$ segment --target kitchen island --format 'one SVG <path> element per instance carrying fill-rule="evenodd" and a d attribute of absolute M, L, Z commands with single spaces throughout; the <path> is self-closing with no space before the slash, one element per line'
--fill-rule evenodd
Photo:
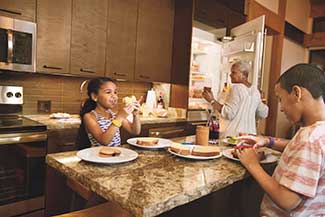
<path fill-rule="evenodd" d="M 240 163 L 222 157 L 217 159 L 211 160 L 199 161 L 183 159 L 170 154 L 165 150 L 154 150 L 136 149 L 127 145 L 123 146 L 136 150 L 139 155 L 137 159 L 127 163 L 112 165 L 104 165 L 88 163 L 80 160 L 76 155 L 75 151 L 47 155 L 46 161 L 48 165 L 48 171 L 53 170 L 68 178 L 78 182 L 108 201 L 114 201 L 133 216 L 143 216 L 147 217 L 159 215 L 174 208 L 188 203 L 197 199 L 226 188 L 236 182 L 246 179 L 248 175 Z M 50 207 L 46 207 L 48 215 L 58 214 L 52 212 Z M 47 192 L 48 201 L 51 201 L 52 194 Z M 178 138 L 177 141 L 185 140 L 185 138 Z"/>

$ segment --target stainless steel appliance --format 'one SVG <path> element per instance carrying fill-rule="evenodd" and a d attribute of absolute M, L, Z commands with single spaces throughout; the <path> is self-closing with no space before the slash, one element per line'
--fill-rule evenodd
<path fill-rule="evenodd" d="M 44 202 L 45 166 L 45 160 L 47 141 L 47 129 L 45 125 L 39 123 L 26 118 L 21 115 L 23 100 L 23 87 L 0 86 L 0 217 L 19 216 L 43 216 Z"/>
<path fill-rule="evenodd" d="M 2 16 L 0 16 L 0 69 L 6 70 L 21 71 L 35 72 L 36 68 L 36 23 L 29 22 Z"/>

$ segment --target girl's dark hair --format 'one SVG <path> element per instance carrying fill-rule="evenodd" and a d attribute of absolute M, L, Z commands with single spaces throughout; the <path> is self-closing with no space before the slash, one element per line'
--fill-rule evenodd
<path fill-rule="evenodd" d="M 114 80 L 110 78 L 106 77 L 101 77 L 97 78 L 94 78 L 88 81 L 87 92 L 88 98 L 81 109 L 79 115 L 80 113 L 81 122 L 76 140 L 76 145 L 78 150 L 79 150 L 90 147 L 91 145 L 86 131 L 85 128 L 83 120 L 83 116 L 87 113 L 95 109 L 97 105 L 95 101 L 91 99 L 91 94 L 93 93 L 98 94 L 98 92 L 102 85 L 107 82 L 113 82 L 114 84 Z"/>
<path fill-rule="evenodd" d="M 277 82 L 278 83 L 280 84 L 281 88 L 282 88 L 288 91 L 290 94 L 294 85 L 300 86 L 305 88 L 310 92 L 314 99 L 316 99 L 322 96 L 324 101 L 325 101 L 325 74 L 323 70 L 312 64 L 297 64 L 286 71 L 281 75 Z"/>

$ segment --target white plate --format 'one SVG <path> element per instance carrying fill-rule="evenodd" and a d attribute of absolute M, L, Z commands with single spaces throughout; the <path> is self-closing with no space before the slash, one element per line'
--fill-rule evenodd
<path fill-rule="evenodd" d="M 271 153 L 269 153 L 265 152 L 266 158 L 263 160 L 259 162 L 262 163 L 272 163 L 277 161 L 278 159 L 279 158 Z M 231 152 L 235 149 L 227 149 L 222 152 L 222 153 L 224 156 L 228 158 L 236 161 L 240 161 L 240 160 L 234 157 L 233 156 Z"/>
<path fill-rule="evenodd" d="M 134 146 L 143 148 L 148 149 L 153 149 L 164 148 L 169 147 L 172 143 L 172 141 L 167 139 L 152 137 L 138 137 L 134 138 L 131 138 L 127 140 L 127 143 Z M 137 140 L 140 139 L 159 139 L 157 145 L 149 146 L 145 146 L 137 144 Z"/>
<path fill-rule="evenodd" d="M 223 142 L 230 145 L 237 145 L 237 143 L 233 143 L 229 142 L 227 138 L 225 138 L 221 140 L 223 141 Z"/>
<path fill-rule="evenodd" d="M 199 160 L 206 160 L 219 158 L 223 155 L 221 154 L 223 153 L 219 152 L 219 155 L 212 156 L 206 157 L 200 156 L 188 155 L 184 155 L 173 152 L 169 147 L 168 152 L 179 157 L 190 159 Z M 198 145 L 186 145 L 189 146 L 191 150 L 192 149 L 196 146 Z"/>
<path fill-rule="evenodd" d="M 138 153 L 132 150 L 126 148 L 118 147 L 113 147 L 121 151 L 120 155 L 111 157 L 100 157 L 99 154 L 99 150 L 103 147 L 99 146 L 97 147 L 93 147 L 81 150 L 77 152 L 77 156 L 81 159 L 85 161 L 96 163 L 113 164 L 118 163 L 122 163 L 134 160 L 138 157 Z"/>
<path fill-rule="evenodd" d="M 58 112 L 60 113 L 54 113 L 50 114 L 50 118 L 53 119 L 67 119 L 71 117 L 71 115 L 67 113 L 62 113 Z"/>

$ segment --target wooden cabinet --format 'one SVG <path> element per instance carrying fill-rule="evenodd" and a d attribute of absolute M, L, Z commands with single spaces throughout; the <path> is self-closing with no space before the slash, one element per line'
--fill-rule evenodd
<path fill-rule="evenodd" d="M 78 128 L 70 128 L 68 129 L 54 129 L 48 130 L 48 144 L 47 153 L 54 153 L 68 151 L 76 150 L 77 149 L 76 144 L 76 139 L 78 131 Z"/>
<path fill-rule="evenodd" d="M 117 79 L 134 80 L 135 54 L 136 43 L 137 27 L 138 0 L 109 0 L 108 19 L 108 23 L 107 34 L 108 36 L 107 43 L 106 76 Z"/>
<path fill-rule="evenodd" d="M 37 72 L 65 74 L 69 73 L 70 47 L 71 18 L 71 0 L 42 0 L 37 2 Z"/>
<path fill-rule="evenodd" d="M 104 76 L 105 68 L 105 59 L 107 16 L 107 0 L 73 0 L 72 7 L 71 46 L 70 73 L 73 74 L 89 76 Z"/>
<path fill-rule="evenodd" d="M 1 0 L 0 3 L 0 15 L 14 18 L 19 19 L 35 22 L 36 1 L 37 0 Z"/>
<path fill-rule="evenodd" d="M 140 0 L 139 3 L 138 15 L 137 32 L 136 54 L 135 75 L 135 80 L 140 81 L 147 81 L 170 82 L 173 39 L 174 0 Z"/>

